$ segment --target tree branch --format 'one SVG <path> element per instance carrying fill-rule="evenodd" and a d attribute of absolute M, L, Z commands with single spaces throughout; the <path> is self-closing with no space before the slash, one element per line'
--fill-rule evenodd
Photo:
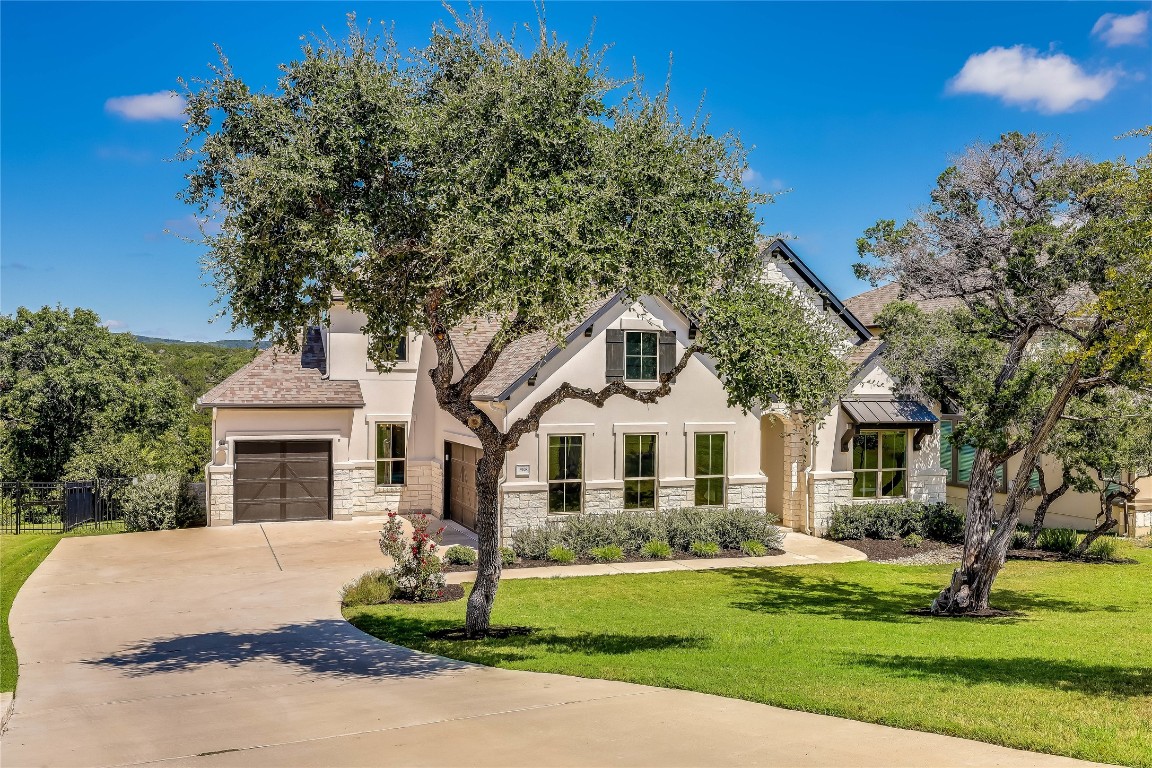
<path fill-rule="evenodd" d="M 541 417 L 554 407 L 567 400 L 580 400 L 601 408 L 612 396 L 621 395 L 642 403 L 653 404 L 671 392 L 673 381 L 684 369 L 694 354 L 704 351 L 700 346 L 692 345 L 685 349 L 676 366 L 659 378 L 659 386 L 650 390 L 639 390 L 620 381 L 614 381 L 599 390 L 576 387 L 566 382 L 535 404 L 526 415 L 511 425 L 504 437 L 505 449 L 511 450 L 517 447 L 522 436 L 538 429 Z"/>

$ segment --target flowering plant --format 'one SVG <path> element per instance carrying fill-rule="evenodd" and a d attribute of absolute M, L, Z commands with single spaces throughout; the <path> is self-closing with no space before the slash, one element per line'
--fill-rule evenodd
<path fill-rule="evenodd" d="M 443 526 L 429 532 L 430 516 L 418 515 L 412 518 L 413 531 L 410 541 L 405 537 L 401 520 L 396 512 L 388 512 L 388 518 L 381 531 L 379 545 L 382 553 L 394 560 L 389 572 L 396 581 L 396 591 L 399 596 L 416 601 L 434 600 L 443 596 L 445 585 L 441 561 L 435 554 L 445 530 Z"/>

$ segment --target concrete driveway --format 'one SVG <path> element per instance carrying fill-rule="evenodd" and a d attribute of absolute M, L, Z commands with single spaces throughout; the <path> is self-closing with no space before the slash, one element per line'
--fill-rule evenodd
<path fill-rule="evenodd" d="M 65 539 L 24 585 L 10 618 L 21 666 L 14 711 L 1 744 L 4 768 L 152 764 L 216 766 L 514 765 L 1061 766 L 1078 762 L 941 736 L 894 729 L 683 691 L 481 667 L 422 654 L 369 638 L 340 619 L 338 587 L 367 568 L 382 565 L 377 546 L 378 519 L 347 522 L 294 523 Z"/>

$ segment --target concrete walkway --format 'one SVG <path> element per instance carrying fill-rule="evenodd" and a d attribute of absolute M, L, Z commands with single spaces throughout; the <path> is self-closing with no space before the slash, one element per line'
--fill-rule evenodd
<path fill-rule="evenodd" d="M 540 765 L 1003 766 L 1072 766 L 1076 761 L 994 747 L 987 744 L 854 722 L 684 691 L 480 667 L 415 652 L 370 638 L 341 620 L 338 587 L 366 569 L 382 565 L 377 545 L 378 519 L 342 523 L 297 523 L 64 539 L 18 594 L 10 620 L 21 664 L 14 710 L 0 746 L 4 768 L 165 764 L 196 766 Z"/>

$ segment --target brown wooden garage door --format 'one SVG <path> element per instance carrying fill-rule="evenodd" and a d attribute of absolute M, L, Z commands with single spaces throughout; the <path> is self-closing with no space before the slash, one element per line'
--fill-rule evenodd
<path fill-rule="evenodd" d="M 243 441 L 236 443 L 234 483 L 234 519 L 236 523 L 326 519 L 330 517 L 331 499 L 331 443 L 326 441 Z"/>
<path fill-rule="evenodd" d="M 476 485 L 476 467 L 481 455 L 479 449 L 450 442 L 445 445 L 448 470 L 448 518 L 471 530 L 475 530 L 477 500 Z"/>

